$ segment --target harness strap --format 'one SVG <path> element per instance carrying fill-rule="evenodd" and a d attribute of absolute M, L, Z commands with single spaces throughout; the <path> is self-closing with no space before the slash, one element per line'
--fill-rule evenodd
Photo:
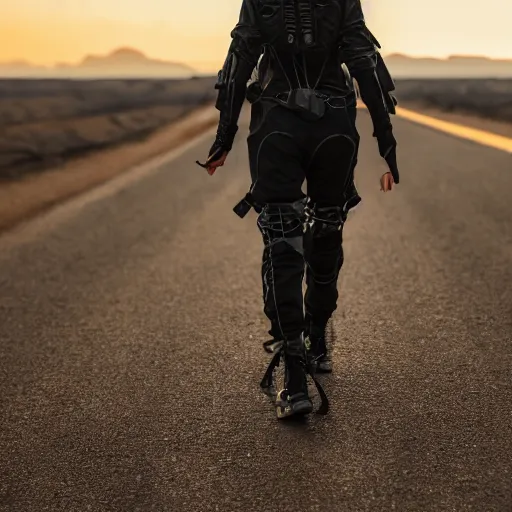
<path fill-rule="evenodd" d="M 277 393 L 274 381 L 273 371 L 280 365 L 281 357 L 283 356 L 284 342 L 282 341 L 269 340 L 263 344 L 265 351 L 271 353 L 275 353 L 269 364 L 261 382 L 260 381 L 260 386 L 265 394 L 275 400 Z M 304 368 L 307 374 L 310 375 L 321 399 L 321 404 L 316 414 L 325 415 L 329 412 L 329 401 L 323 388 L 317 379 L 314 374 L 314 366 L 304 362 Z"/>
<path fill-rule="evenodd" d="M 245 197 L 236 204 L 233 210 L 240 218 L 244 218 L 251 209 L 252 207 L 257 213 L 261 213 L 263 207 L 255 201 L 251 193 L 250 192 L 243 196 Z"/>

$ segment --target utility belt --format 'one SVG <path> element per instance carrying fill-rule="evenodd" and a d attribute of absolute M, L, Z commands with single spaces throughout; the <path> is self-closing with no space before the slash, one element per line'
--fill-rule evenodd
<path fill-rule="evenodd" d="M 333 108 L 345 108 L 356 105 L 356 99 L 354 93 L 350 93 L 342 96 L 328 94 L 312 89 L 295 89 L 295 90 L 278 93 L 271 98 L 276 99 L 279 103 L 292 109 L 303 108 L 305 103 L 309 106 L 304 100 L 313 95 L 316 99 L 311 101 L 316 103 L 318 100 L 328 105 Z"/>
<path fill-rule="evenodd" d="M 331 95 L 313 89 L 299 88 L 284 92 L 278 93 L 272 96 L 262 96 L 261 99 L 265 99 L 276 102 L 286 108 L 298 113 L 301 118 L 307 121 L 316 121 L 322 119 L 326 112 L 328 106 L 332 108 L 346 108 L 350 106 L 355 106 L 356 102 L 355 94 L 351 93 L 344 95 Z"/>
<path fill-rule="evenodd" d="M 234 213 L 241 218 L 244 218 L 252 208 L 259 214 L 262 212 L 264 205 L 257 203 L 251 193 L 252 192 L 248 192 L 233 209 Z M 354 184 L 352 184 L 352 188 L 346 196 L 346 202 L 342 208 L 343 218 L 345 221 L 349 211 L 360 203 L 362 200 L 357 191 Z M 295 202 L 294 205 L 298 205 L 304 203 L 304 199 Z"/>
<path fill-rule="evenodd" d="M 356 105 L 356 96 L 353 89 L 342 95 L 329 94 L 315 89 L 307 88 L 299 88 L 281 92 L 274 94 L 267 94 L 261 89 L 261 85 L 256 81 L 248 85 L 247 94 L 247 98 L 250 103 L 255 103 L 258 101 L 270 101 L 275 102 L 289 109 L 299 113 L 304 119 L 313 121 L 321 119 L 325 113 L 327 105 L 333 108 L 344 108 L 351 107 Z"/>
<path fill-rule="evenodd" d="M 233 210 L 240 218 L 244 218 L 252 207 L 259 215 L 263 210 L 265 205 L 255 202 L 253 195 L 249 191 L 245 196 L 233 209 Z M 306 203 L 306 197 L 305 197 L 292 203 L 273 203 L 274 206 L 283 207 L 289 207 L 300 215 L 302 215 L 305 209 Z"/>

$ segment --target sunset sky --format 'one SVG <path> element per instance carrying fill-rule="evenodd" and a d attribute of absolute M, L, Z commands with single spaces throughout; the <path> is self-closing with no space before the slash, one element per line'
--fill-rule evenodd
<path fill-rule="evenodd" d="M 87 54 L 104 54 L 122 46 L 134 47 L 152 57 L 188 63 L 202 71 L 216 70 L 222 62 L 229 40 L 229 32 L 237 21 L 241 0 L 18 0 L 9 3 L 5 0 L 1 0 L 0 39 L 0 61 L 24 59 L 34 63 L 50 65 L 56 62 L 76 62 Z M 369 27 L 381 41 L 384 53 L 400 52 L 418 56 L 428 55 L 442 57 L 452 54 L 472 54 L 503 58 L 512 58 L 512 31 L 509 26 L 512 15 L 512 3 L 508 0 L 485 0 L 485 11 L 480 2 L 464 0 L 368 0 L 363 2 Z"/>

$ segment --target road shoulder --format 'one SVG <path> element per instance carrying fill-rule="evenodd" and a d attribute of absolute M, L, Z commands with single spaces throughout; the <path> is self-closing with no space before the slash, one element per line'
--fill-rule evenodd
<path fill-rule="evenodd" d="M 217 121 L 218 113 L 209 105 L 196 110 L 181 120 L 160 130 L 144 141 L 126 144 L 66 163 L 59 168 L 28 176 L 23 180 L 0 185 L 0 232 L 11 228 L 21 222 L 29 219 L 55 205 L 102 184 L 133 167 L 150 159 L 178 147 L 191 138 L 198 135 L 214 125 Z"/>

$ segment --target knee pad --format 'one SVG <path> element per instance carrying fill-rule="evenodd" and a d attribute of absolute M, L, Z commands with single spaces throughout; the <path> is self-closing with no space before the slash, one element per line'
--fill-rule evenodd
<path fill-rule="evenodd" d="M 305 244 L 306 248 L 305 255 L 306 262 L 310 276 L 317 284 L 328 285 L 337 281 L 339 272 L 344 262 L 344 256 L 342 246 L 342 230 L 345 214 L 342 208 L 337 206 L 319 207 L 315 204 L 306 208 Z"/>
<path fill-rule="evenodd" d="M 291 203 L 269 203 L 264 205 L 261 212 L 258 217 L 258 226 L 263 236 L 266 248 L 270 248 L 278 244 L 286 244 L 302 255 L 304 254 L 303 240 L 305 213 L 305 200 L 301 200 Z"/>
<path fill-rule="evenodd" d="M 346 218 L 346 214 L 343 208 L 338 206 L 320 206 L 308 203 L 305 208 L 305 224 L 307 232 L 316 239 L 336 235 L 341 231 Z"/>

